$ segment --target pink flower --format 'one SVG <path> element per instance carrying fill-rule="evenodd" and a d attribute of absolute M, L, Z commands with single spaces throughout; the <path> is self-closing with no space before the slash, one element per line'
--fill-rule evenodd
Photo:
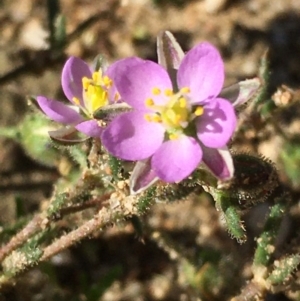
<path fill-rule="evenodd" d="M 115 156 L 125 160 L 136 161 L 150 159 L 151 168 L 159 178 L 167 182 L 177 182 L 187 177 L 195 170 L 202 160 L 211 161 L 210 150 L 222 149 L 230 139 L 236 126 L 236 117 L 232 104 L 225 99 L 218 97 L 224 83 L 224 69 L 223 62 L 218 51 L 208 43 L 202 43 L 190 50 L 180 62 L 176 75 L 177 81 L 173 84 L 167 71 L 161 66 L 153 62 L 134 57 L 119 61 L 116 69 L 115 80 L 116 87 L 122 99 L 132 107 L 133 111 L 119 115 L 108 125 L 102 136 L 102 141 L 107 150 Z M 222 178 L 227 178 L 225 173 Z"/>
<path fill-rule="evenodd" d="M 70 57 L 66 62 L 63 68 L 61 80 L 64 93 L 72 105 L 66 105 L 59 101 L 48 98 L 44 96 L 38 96 L 37 101 L 42 111 L 51 119 L 59 123 L 71 126 L 90 137 L 94 137 L 99 138 L 103 130 L 98 121 L 94 117 L 94 113 L 100 108 L 118 100 L 119 96 L 111 79 L 115 66 L 111 65 L 106 71 L 100 70 L 93 72 L 85 62 L 79 58 L 74 57 Z"/>

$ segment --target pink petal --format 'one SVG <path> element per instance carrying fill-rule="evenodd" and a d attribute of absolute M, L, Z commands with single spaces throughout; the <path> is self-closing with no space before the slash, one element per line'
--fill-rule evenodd
<path fill-rule="evenodd" d="M 218 149 L 207 148 L 204 146 L 202 146 L 203 156 L 203 161 L 211 171 L 216 177 L 222 180 L 228 180 L 232 178 L 234 174 L 234 167 L 232 157 L 227 147 L 226 146 L 222 148 Z"/>
<path fill-rule="evenodd" d="M 197 135 L 199 139 L 206 147 L 215 148 L 219 148 L 225 146 L 231 137 L 236 127 L 236 117 L 234 109 L 231 103 L 224 99 L 220 98 L 216 98 L 210 105 L 204 106 L 204 114 L 196 119 Z"/>
<path fill-rule="evenodd" d="M 37 101 L 42 111 L 51 119 L 57 122 L 64 124 L 75 124 L 83 120 L 82 116 L 80 114 L 70 107 L 58 101 L 47 98 L 43 96 L 37 96 Z"/>
<path fill-rule="evenodd" d="M 125 160 L 134 161 L 146 159 L 152 155 L 159 147 L 163 143 L 165 129 L 160 124 L 146 121 L 143 113 L 138 112 L 131 112 L 122 114 L 113 119 L 113 120 L 104 131 L 101 139 L 103 144 L 112 155 Z"/>
<path fill-rule="evenodd" d="M 178 182 L 189 176 L 192 172 L 196 169 L 200 162 L 202 157 L 202 151 L 199 144 L 194 138 L 183 135 L 179 139 L 175 140 L 171 140 L 164 142 L 160 148 L 156 151 L 152 158 L 151 164 L 153 169 L 157 174 L 159 178 L 166 182 Z"/>
<path fill-rule="evenodd" d="M 217 49 L 209 43 L 201 43 L 190 50 L 185 56 L 182 61 L 178 71 L 177 78 L 179 88 L 185 87 L 189 87 L 191 91 L 190 95 L 192 103 L 200 103 L 208 99 L 216 97 L 220 92 L 222 88 L 224 80 L 224 67 L 222 59 Z"/>
<path fill-rule="evenodd" d="M 79 58 L 75 57 L 70 57 L 66 62 L 63 68 L 61 82 L 64 93 L 69 100 L 73 103 L 73 96 L 79 99 L 82 106 L 84 106 L 84 102 L 82 97 L 83 93 L 82 78 L 85 77 L 91 78 L 92 73 L 88 65 L 84 61 Z"/>
<path fill-rule="evenodd" d="M 115 83 L 118 90 L 123 100 L 136 109 L 143 110 L 148 110 L 145 105 L 145 99 L 152 98 L 156 104 L 164 104 L 169 99 L 164 94 L 165 89 L 172 89 L 172 83 L 166 70 L 159 65 L 151 61 L 142 60 L 134 57 L 122 60 L 118 67 Z M 152 94 L 152 88 L 158 88 L 162 91 L 161 95 L 156 96 Z"/>
<path fill-rule="evenodd" d="M 116 76 L 119 74 L 119 67 L 120 65 L 122 69 L 122 66 L 124 59 L 120 59 L 122 60 L 119 60 L 110 65 L 105 72 L 105 75 L 109 77 L 112 81 L 112 85 L 110 89 L 108 91 L 108 95 L 109 101 L 110 103 L 114 103 L 116 102 L 117 92 L 118 92 L 115 83 Z M 132 61 L 132 66 L 134 63 L 134 61 L 137 62 L 141 61 L 141 59 L 137 58 L 136 59 Z"/>
<path fill-rule="evenodd" d="M 75 128 L 79 131 L 90 137 L 99 138 L 100 138 L 101 134 L 102 134 L 103 128 L 99 126 L 98 122 L 95 120 L 87 120 L 89 121 L 85 121 L 78 124 Z"/>

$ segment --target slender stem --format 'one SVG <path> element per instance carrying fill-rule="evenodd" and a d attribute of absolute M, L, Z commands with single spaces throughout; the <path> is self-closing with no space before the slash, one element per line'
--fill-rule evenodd
<path fill-rule="evenodd" d="M 110 199 L 110 203 L 108 207 L 103 207 L 95 217 L 80 226 L 76 229 L 61 237 L 56 240 L 51 244 L 44 248 L 43 254 L 39 261 L 45 261 L 60 252 L 66 249 L 85 238 L 92 234 L 93 232 L 101 230 L 106 226 L 111 224 L 118 220 L 131 216 L 138 213 L 136 199 L 130 196 L 128 196 L 121 202 L 117 200 Z"/>
<path fill-rule="evenodd" d="M 49 218 L 45 215 L 41 214 L 35 216 L 30 222 L 5 245 L 0 249 L 0 262 L 2 262 L 5 257 L 13 251 L 24 244 L 27 240 L 39 231 L 43 229 L 49 222 Z M 103 201 L 107 200 L 110 196 L 110 194 L 106 194 L 98 198 L 88 201 L 82 204 L 76 204 L 76 205 L 60 209 L 55 216 L 55 222 L 61 219 L 65 216 L 74 213 L 90 208 L 103 205 Z"/>
<path fill-rule="evenodd" d="M 83 224 L 83 225 L 67 234 L 54 241 L 53 243 L 45 248 L 42 256 L 39 261 L 45 261 L 47 260 L 58 253 L 68 248 L 74 244 L 74 243 L 78 242 L 91 234 L 95 231 L 101 229 L 104 225 L 103 220 L 97 216 L 94 217 L 94 218 Z"/>
<path fill-rule="evenodd" d="M 76 229 L 57 239 L 42 250 L 43 254 L 35 263 L 29 260 L 23 262 L 19 269 L 15 270 L 13 274 L 7 273 L 0 274 L 0 287 L 2 288 L 7 285 L 11 284 L 11 280 L 27 270 L 34 265 L 47 260 L 53 256 L 66 249 L 97 231 L 101 230 L 105 227 L 112 224 L 121 219 L 125 219 L 133 215 L 138 214 L 137 203 L 137 199 L 132 196 L 124 196 L 115 194 L 115 198 L 111 196 L 107 207 L 103 207 L 94 217 L 80 226 Z"/>
<path fill-rule="evenodd" d="M 24 228 L 13 237 L 12 238 L 7 244 L 0 249 L 0 262 L 2 262 L 5 257 L 14 250 L 23 244 L 32 236 L 40 230 L 41 230 L 43 226 L 47 221 L 47 219 L 42 215 L 36 215 Z"/>
<path fill-rule="evenodd" d="M 89 201 L 87 201 L 81 204 L 76 204 L 68 207 L 62 208 L 55 214 L 55 218 L 54 219 L 55 221 L 59 220 L 65 216 L 70 214 L 82 211 L 86 209 L 95 207 L 99 206 L 99 209 L 101 209 L 104 204 L 104 201 L 108 200 L 111 194 L 109 193 L 107 193 L 102 196 L 95 199 L 93 199 Z"/>

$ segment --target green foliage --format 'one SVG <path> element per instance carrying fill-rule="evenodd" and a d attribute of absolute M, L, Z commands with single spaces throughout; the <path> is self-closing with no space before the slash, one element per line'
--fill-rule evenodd
<path fill-rule="evenodd" d="M 0 128 L 0 136 L 10 138 L 19 143 L 20 143 L 27 154 L 30 157 L 34 160 L 44 165 L 49 166 L 55 166 L 60 156 L 57 150 L 53 147 L 50 139 L 48 133 L 48 131 L 53 129 L 53 126 L 50 120 L 41 114 L 28 113 L 18 126 L 14 127 L 6 128 Z"/>
<path fill-rule="evenodd" d="M 156 187 L 150 187 L 140 198 L 139 196 L 138 203 L 138 212 L 142 214 L 146 211 L 148 210 L 155 200 L 156 196 Z"/>
<path fill-rule="evenodd" d="M 246 241 L 247 237 L 245 233 L 245 229 L 239 213 L 238 212 L 238 207 L 234 205 L 230 196 L 230 194 L 228 194 L 224 191 L 218 191 L 220 192 L 214 194 L 215 199 L 217 208 L 221 209 L 225 222 L 227 228 L 230 235 L 235 238 L 238 242 L 242 243 Z"/>
<path fill-rule="evenodd" d="M 235 203 L 241 209 L 252 207 L 254 205 L 265 201 L 279 184 L 276 168 L 275 168 L 274 164 L 264 157 L 255 156 L 241 153 L 243 154 L 234 154 L 233 158 L 235 169 L 235 175 L 228 190 L 231 198 L 231 202 Z"/>
<path fill-rule="evenodd" d="M 87 155 L 85 151 L 83 149 L 82 145 L 78 144 L 80 145 L 76 145 L 70 146 L 67 148 L 69 153 L 70 153 L 71 158 L 83 169 L 87 167 Z"/>
<path fill-rule="evenodd" d="M 292 186 L 298 189 L 300 188 L 300 143 L 294 142 L 288 142 L 283 145 L 280 155 L 282 163 L 283 163 L 285 172 L 292 184 Z"/>
<path fill-rule="evenodd" d="M 257 240 L 257 247 L 255 253 L 253 262 L 254 266 L 268 266 L 271 259 L 271 257 L 275 250 L 275 243 L 281 223 L 281 222 L 286 210 L 286 204 L 284 199 L 283 202 L 276 204 L 272 206 L 266 222 L 262 233 Z"/>
<path fill-rule="evenodd" d="M 30 267 L 36 265 L 43 254 L 43 250 L 39 247 L 39 243 L 46 237 L 47 231 L 48 230 L 44 230 L 34 236 L 25 243 L 21 248 L 14 251 L 4 260 L 3 265 L 3 273 L 9 277 L 13 277 L 24 271 Z"/>
<path fill-rule="evenodd" d="M 284 282 L 288 280 L 292 273 L 296 270 L 300 263 L 300 255 L 298 254 L 294 254 L 296 255 L 291 255 L 283 258 L 279 260 L 275 261 L 273 270 L 267 279 L 272 285 L 275 285 L 284 284 Z"/>
<path fill-rule="evenodd" d="M 51 218 L 55 218 L 57 215 L 59 210 L 66 205 L 69 201 L 69 193 L 60 193 L 62 194 L 58 194 L 53 197 L 49 206 L 47 209 L 47 215 L 51 220 Z"/>
<path fill-rule="evenodd" d="M 61 15 L 58 15 L 55 21 L 54 28 L 54 36 L 53 34 L 54 45 L 53 45 L 55 48 L 62 49 L 64 48 L 67 42 L 66 24 L 66 20 L 65 16 Z"/>
<path fill-rule="evenodd" d="M 47 0 L 48 25 L 50 34 L 50 40 L 51 48 L 54 50 L 61 50 L 65 46 L 67 37 L 66 30 L 66 18 L 62 15 L 61 14 L 60 4 L 60 0 Z"/>
<path fill-rule="evenodd" d="M 114 181 L 118 181 L 124 179 L 123 174 L 124 170 L 123 168 L 122 161 L 111 155 L 109 155 L 108 158 L 108 163 L 112 172 L 113 177 Z"/>

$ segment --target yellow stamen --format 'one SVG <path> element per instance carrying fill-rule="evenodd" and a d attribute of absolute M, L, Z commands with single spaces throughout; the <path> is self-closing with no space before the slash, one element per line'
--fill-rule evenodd
<path fill-rule="evenodd" d="M 104 76 L 103 78 L 103 82 L 106 87 L 109 88 L 112 86 L 113 82 L 108 76 Z"/>
<path fill-rule="evenodd" d="M 153 89 L 152 87 L 152 94 L 156 95 L 160 95 L 161 91 L 158 87 L 154 87 Z"/>
<path fill-rule="evenodd" d="M 87 77 L 83 77 L 82 80 L 82 82 L 84 90 L 87 90 L 89 85 L 90 85 L 90 81 Z"/>
<path fill-rule="evenodd" d="M 200 106 L 196 108 L 196 112 L 192 111 L 192 107 L 189 103 L 188 95 L 187 97 L 186 94 L 191 92 L 189 87 L 183 87 L 179 92 L 175 93 L 170 89 L 164 89 L 163 93 L 166 99 L 166 103 L 164 104 L 154 103 L 155 99 L 151 98 L 147 98 L 145 102 L 146 106 L 157 112 L 154 114 L 145 115 L 145 119 L 151 122 L 162 123 L 166 128 L 167 133 L 170 140 L 178 139 L 181 134 L 184 130 L 195 117 L 195 114 L 202 115 L 204 109 Z M 151 90 L 153 95 L 159 95 L 161 92 L 159 88 L 155 87 Z"/>
<path fill-rule="evenodd" d="M 77 97 L 73 97 L 72 100 L 75 105 L 80 105 L 80 101 Z"/>
<path fill-rule="evenodd" d="M 161 123 L 162 122 L 162 118 L 158 115 L 154 115 L 152 118 L 153 123 L 154 122 Z"/>
<path fill-rule="evenodd" d="M 180 89 L 180 92 L 184 94 L 190 93 L 190 88 L 188 87 L 184 87 Z"/>
<path fill-rule="evenodd" d="M 202 106 L 198 106 L 195 111 L 195 113 L 194 111 L 195 116 L 199 116 L 203 115 L 204 111 L 204 108 Z"/>
<path fill-rule="evenodd" d="M 172 96 L 173 95 L 173 91 L 170 89 L 165 89 L 164 94 L 167 96 Z"/>
<path fill-rule="evenodd" d="M 154 100 L 151 98 L 147 98 L 145 102 L 145 105 L 149 107 L 153 106 L 154 104 Z"/>

